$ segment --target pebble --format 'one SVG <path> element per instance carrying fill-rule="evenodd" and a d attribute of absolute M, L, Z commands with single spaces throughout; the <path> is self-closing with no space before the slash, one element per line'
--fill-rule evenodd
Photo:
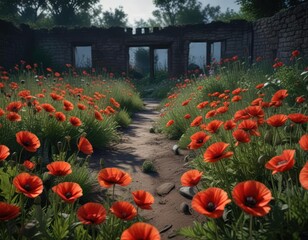
<path fill-rule="evenodd" d="M 171 190 L 175 188 L 175 184 L 174 183 L 166 182 L 168 183 L 164 183 L 160 185 L 160 186 L 156 188 L 156 191 L 159 196 L 163 196 L 168 194 Z"/>
<path fill-rule="evenodd" d="M 192 199 L 196 193 L 193 187 L 182 187 L 179 189 L 179 193 L 183 196 L 189 199 Z"/>
<path fill-rule="evenodd" d="M 180 208 L 181 212 L 182 212 L 186 215 L 191 215 L 192 214 L 190 208 L 190 207 L 186 202 L 182 202 L 180 205 Z"/>

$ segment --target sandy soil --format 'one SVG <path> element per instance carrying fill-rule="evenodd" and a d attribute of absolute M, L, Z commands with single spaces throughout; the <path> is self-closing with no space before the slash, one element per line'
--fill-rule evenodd
<path fill-rule="evenodd" d="M 101 153 L 96 153 L 92 158 L 97 159 L 102 158 L 106 167 L 117 167 L 130 173 L 133 179 L 132 184 L 126 188 L 116 186 L 116 193 L 119 199 L 132 200 L 131 191 L 140 190 L 144 190 L 152 193 L 155 198 L 155 202 L 153 206 L 153 210 L 142 210 L 140 213 L 147 221 L 161 230 L 167 225 L 173 225 L 170 229 L 161 234 L 162 239 L 168 239 L 172 233 L 182 227 L 192 225 L 195 215 L 186 215 L 180 211 L 180 204 L 186 201 L 190 206 L 190 201 L 179 194 L 178 190 L 181 186 L 180 181 L 180 177 L 187 169 L 184 165 L 184 158 L 188 151 L 181 151 L 179 155 L 175 155 L 171 148 L 177 142 L 166 139 L 167 138 L 161 134 L 150 133 L 149 130 L 153 125 L 159 116 L 159 112 L 155 110 L 159 102 L 146 100 L 144 110 L 136 113 L 133 119 L 133 123 L 128 128 L 124 130 L 121 142 L 112 148 Z M 164 182 L 170 182 L 175 184 L 175 188 L 170 193 L 163 197 L 157 195 L 155 189 Z M 146 174 L 141 171 L 141 167 L 144 160 L 152 160 L 157 170 L 157 174 Z M 90 166 L 96 169 L 100 169 L 99 161 L 92 161 Z M 177 236 L 171 239 L 185 239 Z"/>

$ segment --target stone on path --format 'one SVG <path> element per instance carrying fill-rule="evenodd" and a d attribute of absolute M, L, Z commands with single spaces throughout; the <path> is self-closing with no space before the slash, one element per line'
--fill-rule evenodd
<path fill-rule="evenodd" d="M 181 212 L 182 212 L 186 215 L 191 215 L 192 214 L 190 208 L 190 207 L 186 202 L 182 202 L 180 205 L 180 208 Z"/>
<path fill-rule="evenodd" d="M 189 199 L 192 199 L 193 197 L 196 193 L 193 187 L 181 187 L 179 190 L 180 194 L 185 197 Z"/>
<path fill-rule="evenodd" d="M 175 184 L 173 183 L 164 183 L 155 189 L 157 190 L 156 191 L 158 195 L 162 196 L 167 195 L 174 187 L 175 189 Z"/>

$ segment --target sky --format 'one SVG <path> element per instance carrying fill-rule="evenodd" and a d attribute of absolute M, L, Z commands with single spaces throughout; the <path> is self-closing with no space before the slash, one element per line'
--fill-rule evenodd
<path fill-rule="evenodd" d="M 116 7 L 123 6 L 123 9 L 126 14 L 128 14 L 128 21 L 130 25 L 134 25 L 135 20 L 140 20 L 142 17 L 145 21 L 146 20 L 151 17 L 152 17 L 152 11 L 155 10 L 155 6 L 153 4 L 153 0 L 100 0 L 100 4 L 104 7 L 103 8 L 104 11 L 116 8 Z M 239 10 L 239 6 L 235 3 L 235 0 L 200 0 L 200 2 L 204 5 L 210 4 L 211 6 L 215 6 L 219 5 L 221 7 L 221 11 L 224 11 L 228 8 L 235 10 L 233 11 L 237 11 Z"/>

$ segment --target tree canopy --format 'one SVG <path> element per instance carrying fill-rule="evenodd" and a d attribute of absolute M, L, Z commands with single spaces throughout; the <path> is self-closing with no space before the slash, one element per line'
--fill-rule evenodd
<path fill-rule="evenodd" d="M 252 20 L 264 17 L 268 17 L 273 15 L 283 9 L 297 5 L 303 2 L 308 1 L 306 0 L 254 0 L 236 0 L 237 3 L 241 5 L 241 10 L 246 19 L 248 19 Z"/>

